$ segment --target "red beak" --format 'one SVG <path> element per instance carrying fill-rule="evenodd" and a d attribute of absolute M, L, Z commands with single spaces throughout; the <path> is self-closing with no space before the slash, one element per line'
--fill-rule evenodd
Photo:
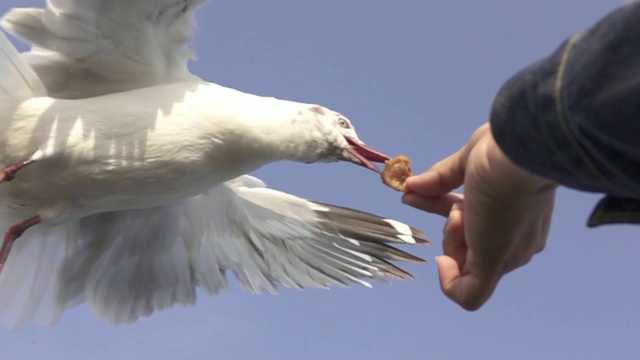
<path fill-rule="evenodd" d="M 367 147 L 364 143 L 358 142 L 346 136 L 345 138 L 350 146 L 348 150 L 350 153 L 360 161 L 359 165 L 379 173 L 381 171 L 371 162 L 378 162 L 382 163 L 390 159 L 390 157 L 386 155 Z"/>

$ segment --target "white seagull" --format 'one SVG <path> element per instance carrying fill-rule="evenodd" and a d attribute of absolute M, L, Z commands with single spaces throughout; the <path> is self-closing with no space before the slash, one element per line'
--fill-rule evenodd
<path fill-rule="evenodd" d="M 33 46 L 29 52 L 20 55 L 0 31 L 0 228 L 7 229 L 0 254 L 0 315 L 5 326 L 16 327 L 33 319 L 47 325 L 55 325 L 65 309 L 87 301 L 98 316 L 114 324 L 129 323 L 175 304 L 194 304 L 197 286 L 214 295 L 227 288 L 227 273 L 234 274 L 242 288 L 258 294 L 262 289 L 275 294 L 278 285 L 294 288 L 344 286 L 354 283 L 370 286 L 368 279 L 406 279 L 412 276 L 388 261 L 424 262 L 419 258 L 388 244 L 426 244 L 422 233 L 400 222 L 333 205 L 310 201 L 265 187 L 262 181 L 246 174 L 274 161 L 291 160 L 306 163 L 348 161 L 376 171 L 372 162 L 384 162 L 388 157 L 365 146 L 346 117 L 323 106 L 252 95 L 207 82 L 190 73 L 187 66 L 195 12 L 206 0 L 46 0 L 46 8 L 13 9 L 2 18 L 2 28 Z"/>

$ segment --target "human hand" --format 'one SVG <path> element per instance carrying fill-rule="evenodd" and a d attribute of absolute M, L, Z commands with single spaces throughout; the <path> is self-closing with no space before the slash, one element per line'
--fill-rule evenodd
<path fill-rule="evenodd" d="M 422 174 L 408 178 L 406 184 L 410 191 L 403 196 L 403 202 L 416 208 L 448 218 L 443 231 L 443 255 L 436 259 L 441 287 L 445 295 L 468 311 L 477 310 L 489 299 L 501 278 L 509 272 L 528 263 L 535 254 L 543 250 L 548 235 L 555 196 L 556 184 L 527 172 L 513 164 L 500 149 L 493 138 L 489 124 L 485 124 L 474 133 L 470 140 L 460 151 L 441 161 Z M 464 195 L 450 192 L 464 184 Z"/>

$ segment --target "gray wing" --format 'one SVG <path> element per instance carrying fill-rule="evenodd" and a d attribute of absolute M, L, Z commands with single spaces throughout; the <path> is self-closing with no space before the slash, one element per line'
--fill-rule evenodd
<path fill-rule="evenodd" d="M 72 306 L 87 298 L 97 314 L 113 324 L 131 322 L 177 303 L 194 304 L 197 285 L 214 295 L 227 288 L 227 273 L 233 273 L 243 288 L 255 293 L 265 290 L 276 293 L 278 285 L 295 288 L 345 286 L 356 283 L 371 287 L 369 279 L 408 279 L 412 276 L 390 261 L 424 262 L 420 259 L 389 244 L 427 244 L 422 233 L 402 223 L 354 210 L 310 201 L 264 187 L 262 181 L 249 176 L 243 176 L 215 188 L 208 192 L 174 205 L 94 215 L 80 220 L 80 241 L 68 253 L 59 283 L 59 307 Z"/>
<path fill-rule="evenodd" d="M 11 10 L 2 19 L 1 24 L 4 29 L 31 45 L 33 49 L 23 55 L 43 81 L 51 96 L 62 98 L 81 98 L 195 78 L 188 70 L 187 62 L 193 55 L 188 46 L 192 39 L 196 10 L 206 4 L 205 0 L 49 0 L 45 9 L 31 8 L 19 8 Z"/>

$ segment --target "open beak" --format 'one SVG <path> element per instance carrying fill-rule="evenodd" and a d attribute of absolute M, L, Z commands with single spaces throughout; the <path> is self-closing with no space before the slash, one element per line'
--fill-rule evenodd
<path fill-rule="evenodd" d="M 347 151 L 360 161 L 357 164 L 374 171 L 380 173 L 380 170 L 371 162 L 377 162 L 382 163 L 390 159 L 390 157 L 372 149 L 368 147 L 363 143 L 355 140 L 351 138 L 345 136 L 346 140 L 350 146 Z"/>

